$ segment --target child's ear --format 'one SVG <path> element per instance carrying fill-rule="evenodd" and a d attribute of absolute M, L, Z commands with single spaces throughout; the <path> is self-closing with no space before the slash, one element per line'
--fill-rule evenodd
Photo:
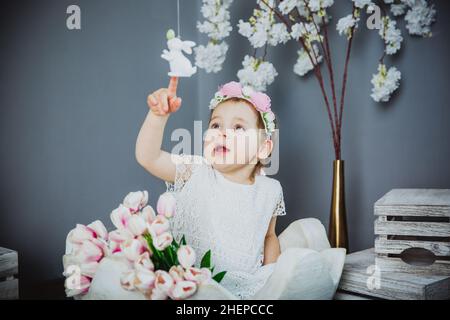
<path fill-rule="evenodd" d="M 269 157 L 273 149 L 273 141 L 270 139 L 265 139 L 261 146 L 260 147 L 258 153 L 258 158 L 262 160 L 263 159 L 265 159 Z"/>

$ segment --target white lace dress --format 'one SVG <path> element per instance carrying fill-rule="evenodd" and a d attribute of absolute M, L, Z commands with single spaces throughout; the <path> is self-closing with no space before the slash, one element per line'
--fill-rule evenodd
<path fill-rule="evenodd" d="M 197 254 L 196 265 L 199 265 L 204 253 L 211 248 L 213 272 L 228 271 L 220 284 L 242 299 L 251 298 L 264 284 L 273 271 L 274 264 L 262 265 L 263 259 L 264 239 L 272 216 L 286 215 L 282 187 L 277 180 L 261 175 L 256 175 L 253 185 L 246 185 L 233 182 L 226 178 L 209 164 L 205 158 L 197 155 L 176 155 L 176 175 L 174 183 L 166 182 L 167 190 L 173 192 L 177 200 L 177 207 L 176 214 L 171 221 L 175 239 L 179 240 L 184 233 L 187 242 L 194 248 Z"/>

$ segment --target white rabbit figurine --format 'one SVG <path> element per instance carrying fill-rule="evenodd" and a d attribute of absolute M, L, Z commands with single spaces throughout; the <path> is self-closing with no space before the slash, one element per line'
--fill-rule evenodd
<path fill-rule="evenodd" d="M 183 41 L 177 37 L 176 38 L 173 30 L 169 30 L 167 33 L 167 45 L 169 49 L 168 52 L 165 48 L 161 57 L 166 60 L 170 62 L 170 71 L 168 74 L 169 76 L 182 77 L 189 77 L 196 73 L 198 67 L 193 67 L 189 59 L 184 56 L 183 51 L 188 54 L 192 54 L 192 47 L 195 46 L 195 42 L 191 41 Z"/>

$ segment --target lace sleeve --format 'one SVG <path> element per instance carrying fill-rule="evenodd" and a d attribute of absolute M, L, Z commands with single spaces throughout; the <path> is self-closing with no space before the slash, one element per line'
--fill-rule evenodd
<path fill-rule="evenodd" d="M 281 185 L 279 187 L 279 191 L 277 203 L 274 211 L 272 215 L 273 217 L 278 216 L 282 216 L 286 215 L 285 205 L 284 200 L 283 191 Z"/>
<path fill-rule="evenodd" d="M 177 192 L 181 190 L 192 175 L 204 162 L 204 158 L 198 155 L 172 154 L 172 160 L 176 167 L 176 171 L 175 175 L 174 182 L 165 181 L 167 190 L 169 192 Z"/>

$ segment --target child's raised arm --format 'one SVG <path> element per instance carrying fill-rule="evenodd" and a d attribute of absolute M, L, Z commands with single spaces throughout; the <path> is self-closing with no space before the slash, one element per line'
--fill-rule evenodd
<path fill-rule="evenodd" d="M 163 88 L 159 89 L 148 96 L 147 102 L 150 109 L 144 121 L 137 138 L 135 154 L 138 163 L 150 173 L 155 176 L 166 181 L 173 182 L 175 178 L 175 165 L 171 160 L 171 154 L 165 151 L 161 150 L 163 136 L 166 123 L 170 114 L 177 111 L 181 105 L 181 98 L 177 97 L 176 93 L 178 81 L 178 77 L 171 77 L 168 88 Z"/>

